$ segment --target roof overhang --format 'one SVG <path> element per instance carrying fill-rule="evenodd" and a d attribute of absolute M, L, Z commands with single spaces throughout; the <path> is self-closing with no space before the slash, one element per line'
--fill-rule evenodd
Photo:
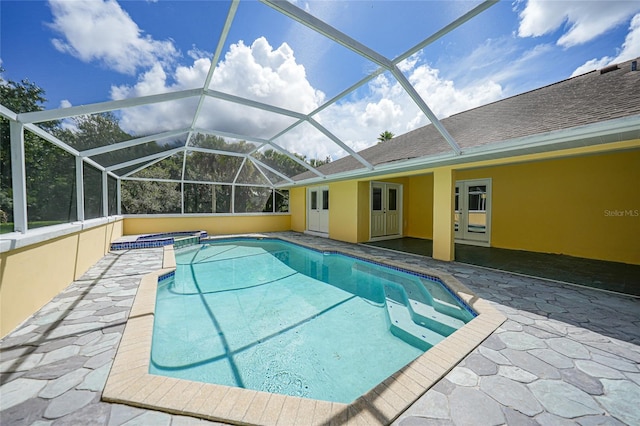
<path fill-rule="evenodd" d="M 575 148 L 583 148 L 611 144 L 616 142 L 637 141 L 633 146 L 640 149 L 640 114 L 627 117 L 616 119 L 513 139 L 476 147 L 465 150 L 459 155 L 451 152 L 432 156 L 420 157 L 375 165 L 373 170 L 359 169 L 328 175 L 323 178 L 312 178 L 296 181 L 294 185 L 280 185 L 285 188 L 356 179 L 366 179 L 385 175 L 403 173 L 410 173 L 422 170 L 448 166 L 461 166 L 482 161 L 493 160 L 509 160 L 520 161 L 515 158 L 531 154 L 547 153 Z"/>

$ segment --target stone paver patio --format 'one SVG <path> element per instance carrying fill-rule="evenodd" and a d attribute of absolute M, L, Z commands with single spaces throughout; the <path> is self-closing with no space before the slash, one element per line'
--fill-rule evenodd
<path fill-rule="evenodd" d="M 451 274 L 508 317 L 504 324 L 397 419 L 395 425 L 467 425 L 532 424 L 551 425 L 640 424 L 640 301 L 633 298 L 455 263 L 439 262 L 429 258 L 400 254 L 365 246 L 355 246 L 294 233 L 284 233 L 288 238 L 319 242 L 388 258 L 395 261 L 437 269 Z M 106 256 L 0 343 L 0 424 L 160 425 L 217 424 L 198 419 L 102 402 L 100 397 L 142 275 L 162 267 L 162 248 L 113 252 Z"/>

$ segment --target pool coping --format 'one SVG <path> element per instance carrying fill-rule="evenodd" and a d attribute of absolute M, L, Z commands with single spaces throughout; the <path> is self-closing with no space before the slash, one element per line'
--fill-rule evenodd
<path fill-rule="evenodd" d="M 433 269 L 391 261 L 381 256 L 373 256 L 333 247 L 332 251 L 439 278 L 478 314 L 473 320 L 349 404 L 295 397 L 221 385 L 203 383 L 150 374 L 149 370 L 157 285 L 160 278 L 175 271 L 176 264 L 173 246 L 165 246 L 162 268 L 144 276 L 141 281 L 119 346 L 102 395 L 105 401 L 234 424 L 249 425 L 302 424 L 308 425 L 335 424 L 389 424 L 443 377 L 498 328 L 507 318 L 485 301 L 478 297 L 453 276 Z M 279 236 L 278 239 L 322 251 L 322 243 L 311 246 Z M 274 238 L 260 234 L 244 234 L 243 237 Z"/>

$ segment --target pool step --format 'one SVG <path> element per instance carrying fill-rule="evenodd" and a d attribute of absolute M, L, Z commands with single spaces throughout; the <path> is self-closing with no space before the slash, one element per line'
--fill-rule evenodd
<path fill-rule="evenodd" d="M 409 298 L 410 307 L 413 313 L 412 318 L 413 316 L 414 321 L 420 324 L 423 323 L 428 327 L 442 335 L 447 336 L 451 334 L 466 324 L 465 322 L 457 318 L 452 317 L 442 313 L 432 306 L 420 302 Z"/>
<path fill-rule="evenodd" d="M 388 298 L 386 306 L 390 321 L 390 329 L 392 334 L 400 338 L 406 342 L 422 350 L 427 350 L 441 341 L 446 337 L 438 333 L 418 324 L 413 321 L 409 308 L 405 305 Z"/>
<path fill-rule="evenodd" d="M 450 333 L 446 332 L 447 328 L 430 316 L 428 317 L 415 313 L 412 309 L 411 304 L 403 287 L 395 285 L 385 284 L 384 289 L 387 312 L 390 322 L 390 330 L 393 334 L 416 347 L 423 350 L 427 350 L 444 339 Z M 442 316 L 434 310 L 430 311 L 422 307 L 422 312 L 427 315 L 436 313 Z"/>

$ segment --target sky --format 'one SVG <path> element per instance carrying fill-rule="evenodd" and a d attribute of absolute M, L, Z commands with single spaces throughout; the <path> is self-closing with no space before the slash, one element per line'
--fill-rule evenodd
<path fill-rule="evenodd" d="M 4 80 L 29 80 L 45 90 L 46 108 L 51 109 L 203 87 L 230 5 L 228 1 L 100 0 L 0 0 L 0 58 Z M 440 118 L 640 56 L 640 1 L 579 1 L 514 0 L 500 2 L 397 65 L 432 111 Z M 257 1 L 241 0 L 209 88 L 307 114 L 379 68 L 373 63 Z M 466 1 L 388 0 L 311 1 L 297 0 L 294 4 L 390 60 L 396 58 L 478 4 Z M 377 135 L 386 130 L 398 135 L 430 123 L 389 72 L 379 75 L 312 117 L 355 152 L 376 143 Z M 289 118 L 207 97 L 194 126 L 249 136 L 270 139 L 295 122 Z M 198 98 L 116 111 L 121 127 L 134 136 L 191 127 Z M 311 158 L 340 158 L 346 151 L 313 126 L 306 123 L 275 139 L 280 146 Z"/>

